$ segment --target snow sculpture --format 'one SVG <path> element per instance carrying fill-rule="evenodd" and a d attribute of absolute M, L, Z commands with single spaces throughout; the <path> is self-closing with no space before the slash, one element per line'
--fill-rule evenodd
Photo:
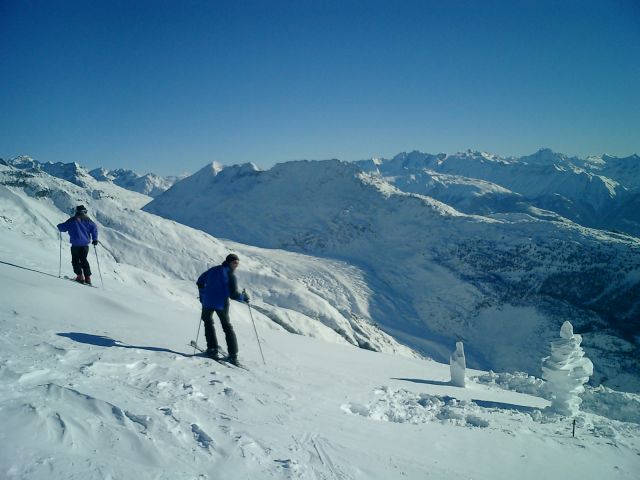
<path fill-rule="evenodd" d="M 463 342 L 456 342 L 456 350 L 451 354 L 450 360 L 451 384 L 455 386 L 461 387 L 465 388 L 465 374 L 466 364 L 463 345 Z"/>
<path fill-rule="evenodd" d="M 585 390 L 584 385 L 593 373 L 593 364 L 588 358 L 584 357 L 584 352 L 580 345 L 582 341 L 581 335 L 573 334 L 573 328 L 570 322 L 565 321 L 560 330 L 560 338 L 551 342 L 551 355 L 544 358 L 542 363 L 543 379 L 547 381 L 547 388 L 552 397 L 552 404 L 545 410 L 571 417 L 577 415 L 582 399 L 578 396 Z"/>

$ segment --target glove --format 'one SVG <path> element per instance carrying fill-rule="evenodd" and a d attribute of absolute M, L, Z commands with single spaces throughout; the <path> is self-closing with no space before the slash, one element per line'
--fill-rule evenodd
<path fill-rule="evenodd" d="M 95 247 L 98 243 L 98 240 L 93 240 L 92 243 Z"/>
<path fill-rule="evenodd" d="M 243 297 L 244 304 L 245 303 L 249 304 L 250 303 L 250 299 L 249 295 L 245 292 L 243 294 L 244 299 Z"/>

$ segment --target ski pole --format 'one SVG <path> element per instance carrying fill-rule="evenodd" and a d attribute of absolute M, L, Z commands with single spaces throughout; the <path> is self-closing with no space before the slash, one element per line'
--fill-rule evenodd
<path fill-rule="evenodd" d="M 247 301 L 247 305 L 249 309 L 250 314 L 254 329 L 257 341 L 263 361 L 263 362 L 266 366 L 266 363 L 261 346 L 254 319 L 253 318 L 251 307 L 249 303 Z M 246 292 L 243 288 L 243 296 L 244 294 L 246 299 Z"/>
<path fill-rule="evenodd" d="M 199 334 L 202 322 L 202 319 L 199 319 L 198 322 L 198 328 L 195 343 L 195 345 L 198 345 Z M 194 350 L 193 354 L 195 355 L 197 350 L 195 346 L 194 345 Z"/>
<path fill-rule="evenodd" d="M 104 284 L 102 276 L 98 257 L 96 245 L 94 245 L 94 250 L 96 258 L 97 265 L 98 267 L 102 287 L 104 287 Z"/>
<path fill-rule="evenodd" d="M 61 274 L 62 250 L 62 239 L 61 232 L 59 232 L 59 238 L 60 242 L 59 249 L 59 273 L 58 278 L 61 278 Z"/>

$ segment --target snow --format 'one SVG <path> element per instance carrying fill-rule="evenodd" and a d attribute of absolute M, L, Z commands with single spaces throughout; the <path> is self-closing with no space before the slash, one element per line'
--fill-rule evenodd
<path fill-rule="evenodd" d="M 163 177 L 150 173 L 142 175 L 130 170 L 118 169 L 109 171 L 102 168 L 98 168 L 87 172 L 95 179 L 101 181 L 111 182 L 126 189 L 154 197 L 169 189 L 172 185 L 182 178 L 185 178 L 187 175 Z"/>
<path fill-rule="evenodd" d="M 60 162 L 54 163 L 50 162 L 42 163 L 28 156 L 21 156 L 10 160 L 9 164 L 17 168 L 25 170 L 46 172 L 50 175 L 58 177 L 80 185 L 86 185 L 89 176 L 100 181 L 113 183 L 129 190 L 151 196 L 155 196 L 165 191 L 179 180 L 187 176 L 186 174 L 178 176 L 163 177 L 150 173 L 143 175 L 125 169 L 108 170 L 101 168 L 88 171 L 76 163 L 65 164 Z"/>
<path fill-rule="evenodd" d="M 524 370 L 540 376 L 540 360 L 545 354 L 550 340 L 564 320 L 571 319 L 579 330 L 588 330 L 584 344 L 599 373 L 594 382 L 605 381 L 608 387 L 640 392 L 637 374 L 640 364 L 625 352 L 617 352 L 617 358 L 597 347 L 601 335 L 625 338 L 620 326 L 632 323 L 640 303 L 632 272 L 640 272 L 640 240 L 616 237 L 602 231 L 586 229 L 557 214 L 525 205 L 522 212 L 467 214 L 422 193 L 405 191 L 376 173 L 364 173 L 354 164 L 332 160 L 319 162 L 299 161 L 276 165 L 270 170 L 260 171 L 248 164 L 217 170 L 209 165 L 144 206 L 144 210 L 204 231 L 212 235 L 262 247 L 290 250 L 346 262 L 359 271 L 358 280 L 368 287 L 359 296 L 367 301 L 349 309 L 424 355 L 442 361 L 448 361 L 454 342 L 463 339 L 468 367 L 498 370 Z M 415 152 L 390 164 L 390 175 L 401 177 L 407 167 L 431 166 L 447 156 L 424 157 Z M 476 182 L 477 189 L 451 188 L 467 198 L 478 192 L 514 200 L 518 195 Z M 506 168 L 503 160 L 472 152 L 470 158 L 493 165 L 496 171 Z M 305 303 L 302 310 L 310 317 L 321 316 L 322 309 Z M 285 295 L 272 301 L 291 310 Z M 326 320 L 322 323 L 341 329 L 344 323 Z M 294 292 L 295 303 L 302 304 Z"/>
<path fill-rule="evenodd" d="M 578 394 L 584 393 L 584 387 L 593 373 L 593 363 L 584 356 L 584 351 L 580 346 L 583 337 L 573 332 L 573 327 L 570 322 L 564 321 L 560 331 L 560 338 L 555 340 L 551 344 L 551 354 L 543 360 L 543 377 L 547 382 L 547 389 L 552 395 L 552 402 L 549 409 L 567 416 L 575 416 L 578 412 L 582 401 Z"/>
<path fill-rule="evenodd" d="M 342 262 L 227 242 L 137 210 L 148 197 L 103 187 L 103 194 L 87 198 L 82 190 L 39 176 L 29 188 L 48 188 L 51 196 L 26 196 L 21 187 L 0 185 L 0 342 L 0 478 L 33 480 L 100 479 L 409 479 L 438 478 L 447 479 L 636 478 L 640 467 L 639 396 L 603 388 L 587 389 L 573 438 L 569 418 L 545 412 L 548 402 L 542 380 L 508 371 L 498 374 L 467 369 L 467 388 L 451 385 L 449 365 L 418 357 L 369 331 L 369 341 L 389 342 L 388 352 L 374 352 L 354 346 L 352 342 L 369 324 L 344 317 L 349 311 L 366 318 L 368 288 L 358 269 Z M 240 253 L 239 283 L 256 299 L 252 314 L 267 363 L 263 365 L 248 306 L 232 301 L 231 316 L 247 371 L 223 365 L 194 354 L 188 343 L 197 336 L 199 312 L 193 281 L 195 276 L 228 251 Z M 104 284 L 92 289 L 57 277 L 61 251 L 55 226 L 76 200 L 82 200 L 99 222 L 105 245 L 96 249 Z M 62 245 L 62 274 L 70 274 L 68 245 Z M 97 272 L 94 251 L 89 259 Z M 334 327 L 349 329 L 338 335 Z"/>
<path fill-rule="evenodd" d="M 448 366 L 431 361 L 396 357 L 287 333 L 254 310 L 254 316 L 267 362 L 263 366 L 246 305 L 233 303 L 231 315 L 238 334 L 242 358 L 251 371 L 229 368 L 192 354 L 186 343 L 196 335 L 198 312 L 194 299 L 183 293 L 174 299 L 162 289 L 141 287 L 133 269 L 120 272 L 119 279 L 106 272 L 104 289 L 92 289 L 26 270 L 0 264 L 2 289 L 0 369 L 0 470 L 4 478 L 54 479 L 153 478 L 426 478 L 513 478 L 558 478 L 634 478 L 640 463 L 639 425 L 583 413 L 576 438 L 571 438 L 570 425 L 563 417 L 546 417 L 541 411 L 547 400 L 473 382 L 465 390 L 448 384 Z M 55 255 L 38 255 L 38 241 L 25 236 L 15 255 L 49 261 L 37 266 L 56 265 Z"/>
<path fill-rule="evenodd" d="M 176 302 L 166 291 L 140 287 L 134 270 L 121 272 L 119 280 L 105 274 L 105 289 L 90 289 L 71 282 L 0 264 L 2 288 L 0 375 L 0 420 L 2 424 L 0 466 L 4 478 L 55 479 L 80 478 L 425 478 L 511 478 L 517 472 L 521 478 L 557 477 L 574 478 L 633 478 L 640 466 L 638 426 L 586 413 L 576 438 L 571 437 L 568 421 L 540 413 L 547 400 L 474 382 L 465 390 L 448 385 L 448 366 L 431 361 L 391 356 L 286 333 L 258 312 L 253 312 L 268 364 L 263 366 L 246 306 L 234 302 L 231 314 L 239 336 L 242 358 L 251 371 L 232 369 L 193 355 L 187 341 L 195 336 L 198 314 L 194 300 L 183 296 Z M 38 258 L 36 241 L 25 238 L 18 253 Z M 55 255 L 48 256 L 49 263 L 55 266 Z"/>
<path fill-rule="evenodd" d="M 139 268 L 134 276 L 142 285 L 147 285 L 150 273 L 155 274 L 163 284 L 172 283 L 167 288 L 172 292 L 177 288 L 192 292 L 194 279 L 208 266 L 219 264 L 231 249 L 240 255 L 247 269 L 239 277 L 247 277 L 256 306 L 270 312 L 269 316 L 286 327 L 290 316 L 287 312 L 294 309 L 298 319 L 295 329 L 298 333 L 337 339 L 337 335 L 351 344 L 367 346 L 377 350 L 417 356 L 414 352 L 382 332 L 371 323 L 368 310 L 371 293 L 360 270 L 343 262 L 323 260 L 308 256 L 275 250 L 266 250 L 230 242 L 225 243 L 200 231 L 139 211 L 151 198 L 118 187 L 109 183 L 99 183 L 90 177 L 88 188 L 82 188 L 44 174 L 21 178 L 27 185 L 20 188 L 0 187 L 0 198 L 6 197 L 5 222 L 9 235 L 22 231 L 41 239 L 44 248 L 59 251 L 58 233 L 51 218 L 64 218 L 76 202 L 84 203 L 100 227 L 101 250 L 105 261 L 115 263 L 114 274 L 119 275 L 123 264 Z M 178 283 L 167 281 L 167 277 L 179 279 Z M 17 173 L 10 168 L 6 174 Z M 46 192 L 46 196 L 39 196 L 39 192 Z M 63 254 L 69 256 L 65 248 Z"/>
<path fill-rule="evenodd" d="M 640 175 L 640 161 L 637 155 L 621 158 L 606 155 L 583 159 L 554 152 L 549 149 L 542 149 L 532 155 L 515 158 L 470 151 L 461 153 L 432 155 L 416 151 L 400 154 L 390 159 L 365 160 L 357 163 L 366 171 L 373 172 L 406 191 L 430 195 L 466 213 L 507 212 L 531 211 L 535 207 L 551 211 L 586 226 L 626 232 L 637 237 L 640 231 L 636 208 Z"/>
<path fill-rule="evenodd" d="M 451 354 L 450 361 L 451 383 L 455 386 L 464 388 L 466 383 L 465 374 L 466 366 L 463 342 L 456 342 L 456 350 Z"/>

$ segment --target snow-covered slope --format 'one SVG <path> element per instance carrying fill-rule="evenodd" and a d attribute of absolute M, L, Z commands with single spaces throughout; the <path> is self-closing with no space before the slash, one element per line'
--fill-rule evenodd
<path fill-rule="evenodd" d="M 636 155 L 625 158 L 606 156 L 579 159 L 543 149 L 534 154 L 518 158 L 505 158 L 483 152 L 470 151 L 451 155 L 443 154 L 433 155 L 419 152 L 403 153 L 389 160 L 379 159 L 356 162 L 366 171 L 376 173 L 405 191 L 429 195 L 446 202 L 463 212 L 485 214 L 491 212 L 527 212 L 536 216 L 536 209 L 548 210 L 588 227 L 621 231 L 640 237 L 640 212 L 629 205 L 638 205 L 640 193 L 640 158 Z"/>
<path fill-rule="evenodd" d="M 361 269 L 372 293 L 370 310 L 372 319 L 397 338 L 437 359 L 446 359 L 454 340 L 463 340 L 471 366 L 539 372 L 539 360 L 548 345 L 549 339 L 565 320 L 570 320 L 579 330 L 586 331 L 584 344 L 599 373 L 598 381 L 633 390 L 640 388 L 637 339 L 640 314 L 640 241 L 631 237 L 586 229 L 550 213 L 539 212 L 536 216 L 524 213 L 496 214 L 488 216 L 466 215 L 430 197 L 403 192 L 379 176 L 364 174 L 356 165 L 337 161 L 282 163 L 265 172 L 250 164 L 225 168 L 211 165 L 178 183 L 143 209 L 225 238 L 269 248 L 282 248 L 345 260 Z"/>
<path fill-rule="evenodd" d="M 232 301 L 231 314 L 248 371 L 223 366 L 198 356 L 185 344 L 197 334 L 198 307 L 191 281 L 175 278 L 232 249 L 242 254 L 240 284 L 281 291 L 277 279 L 292 289 L 291 312 L 314 303 L 310 291 L 333 291 L 335 306 L 340 306 L 339 285 L 355 285 L 354 269 L 338 262 L 220 242 L 205 234 L 132 210 L 148 197 L 107 188 L 99 199 L 41 174 L 29 177 L 25 172 L 3 169 L 0 190 L 0 259 L 19 266 L 0 264 L 0 478 L 9 480 L 266 479 L 447 479 L 536 480 L 540 478 L 633 480 L 640 469 L 640 396 L 588 388 L 572 437 L 572 420 L 542 411 L 548 405 L 541 380 L 518 374 L 469 371 L 466 389 L 450 386 L 448 366 L 433 361 L 373 352 L 334 342 L 289 333 L 259 311 L 252 311 L 266 361 L 263 365 L 248 307 Z M 104 288 L 90 288 L 57 278 L 60 248 L 54 226 L 72 202 L 83 201 L 97 215 L 108 251 L 99 249 Z M 332 312 L 317 293 L 315 306 L 331 316 Z M 127 211 L 112 197 L 129 195 Z M 69 270 L 67 247 L 63 248 L 63 274 Z M 294 289 L 303 276 L 308 287 Z M 298 312 L 294 324 L 307 317 Z M 331 286 L 318 283 L 326 277 Z"/>
<path fill-rule="evenodd" d="M 81 187 L 40 171 L 19 170 L 9 166 L 0 166 L 0 221 L 6 238 L 14 234 L 31 236 L 41 243 L 43 250 L 59 252 L 59 239 L 55 225 L 65 220 L 75 205 L 83 203 L 99 225 L 104 275 L 119 278 L 119 269 L 124 265 L 142 269 L 135 277 L 149 288 L 166 288 L 170 293 L 179 290 L 196 296 L 195 281 L 201 272 L 222 261 L 229 251 L 234 251 L 242 257 L 243 268 L 239 273 L 240 280 L 252 294 L 256 308 L 289 331 L 375 350 L 412 356 L 416 354 L 376 328 L 371 322 L 369 307 L 371 292 L 362 278 L 362 272 L 344 262 L 325 260 L 282 251 L 270 251 L 229 242 L 224 243 L 202 232 L 139 210 L 150 198 L 105 182 L 99 182 L 89 176 Z M 63 253 L 63 268 L 69 269 L 69 256 L 65 238 Z M 20 265 L 31 266 L 35 260 L 21 255 L 16 259 Z M 51 265 L 45 271 L 58 274 L 58 265 Z M 144 278 L 152 273 L 155 278 Z"/>

